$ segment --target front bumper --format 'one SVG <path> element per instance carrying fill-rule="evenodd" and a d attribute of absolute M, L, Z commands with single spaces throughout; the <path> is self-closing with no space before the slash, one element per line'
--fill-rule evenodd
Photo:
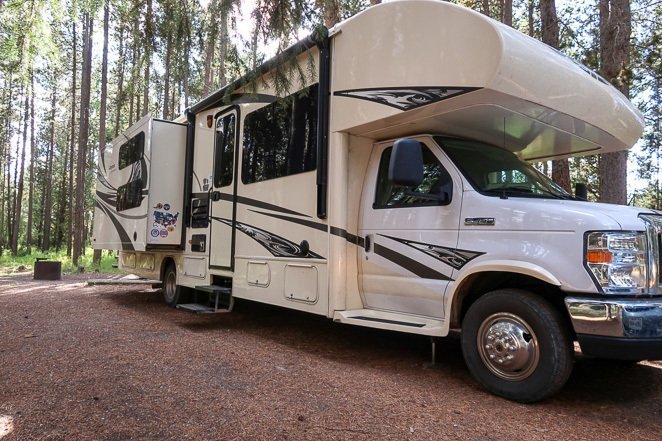
<path fill-rule="evenodd" d="M 565 303 L 580 345 L 584 354 L 603 358 L 633 360 L 662 360 L 662 299 L 605 299 L 566 297 Z"/>

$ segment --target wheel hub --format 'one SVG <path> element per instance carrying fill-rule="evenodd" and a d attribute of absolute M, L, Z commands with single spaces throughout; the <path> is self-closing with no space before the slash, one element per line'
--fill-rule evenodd
<path fill-rule="evenodd" d="M 478 333 L 477 340 L 480 356 L 485 366 L 497 376 L 504 379 L 518 381 L 528 377 L 537 367 L 539 359 L 539 350 L 537 339 L 530 326 L 521 318 L 511 313 L 498 313 L 490 316 L 482 323 Z"/>
<path fill-rule="evenodd" d="M 167 273 L 167 275 L 164 286 L 164 289 L 166 301 L 172 301 L 174 298 L 176 290 L 176 276 L 174 272 Z"/>

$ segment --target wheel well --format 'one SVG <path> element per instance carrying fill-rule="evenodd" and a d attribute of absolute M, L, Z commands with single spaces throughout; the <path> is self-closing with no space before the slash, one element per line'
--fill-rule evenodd
<path fill-rule="evenodd" d="M 171 257 L 166 257 L 162 260 L 160 270 L 160 280 L 163 280 L 165 271 L 169 264 L 171 263 L 176 266 L 176 265 L 173 258 Z"/>
<path fill-rule="evenodd" d="M 469 276 L 462 281 L 454 296 L 451 314 L 450 327 L 456 329 L 461 327 L 462 320 L 470 306 L 481 296 L 491 291 L 507 288 L 524 289 L 542 297 L 546 300 L 560 312 L 571 332 L 572 327 L 565 309 L 563 292 L 557 287 L 534 277 L 517 273 L 501 272 L 480 272 Z"/>

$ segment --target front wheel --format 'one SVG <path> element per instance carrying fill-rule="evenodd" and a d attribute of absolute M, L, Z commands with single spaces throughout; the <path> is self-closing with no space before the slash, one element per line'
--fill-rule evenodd
<path fill-rule="evenodd" d="M 541 400 L 557 392 L 566 382 L 572 370 L 574 351 L 570 335 L 560 313 L 545 300 L 527 291 L 511 289 L 504 289 L 487 293 L 471 305 L 463 320 L 461 341 L 464 358 L 471 373 L 483 386 L 493 393 L 515 401 L 527 403 Z"/>

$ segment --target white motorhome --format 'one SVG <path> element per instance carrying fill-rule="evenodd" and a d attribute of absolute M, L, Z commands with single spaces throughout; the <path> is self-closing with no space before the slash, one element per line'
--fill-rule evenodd
<path fill-rule="evenodd" d="M 162 280 L 165 302 L 198 313 L 228 312 L 236 297 L 326 316 L 336 322 L 439 337 L 461 328 L 463 355 L 472 374 L 491 392 L 523 403 L 544 399 L 566 382 L 573 365 L 573 341 L 578 341 L 584 353 L 598 357 L 640 360 L 662 358 L 662 212 L 587 202 L 570 196 L 526 162 L 629 149 L 643 133 L 643 117 L 623 95 L 595 73 L 541 43 L 469 9 L 438 1 L 402 1 L 380 4 L 292 46 L 280 56 L 187 109 L 186 117 L 171 123 L 146 116 L 105 148 L 100 161 L 93 243 L 95 248 L 119 250 L 121 268 L 133 274 Z M 275 70 L 298 63 L 289 92 L 276 92 Z"/>

